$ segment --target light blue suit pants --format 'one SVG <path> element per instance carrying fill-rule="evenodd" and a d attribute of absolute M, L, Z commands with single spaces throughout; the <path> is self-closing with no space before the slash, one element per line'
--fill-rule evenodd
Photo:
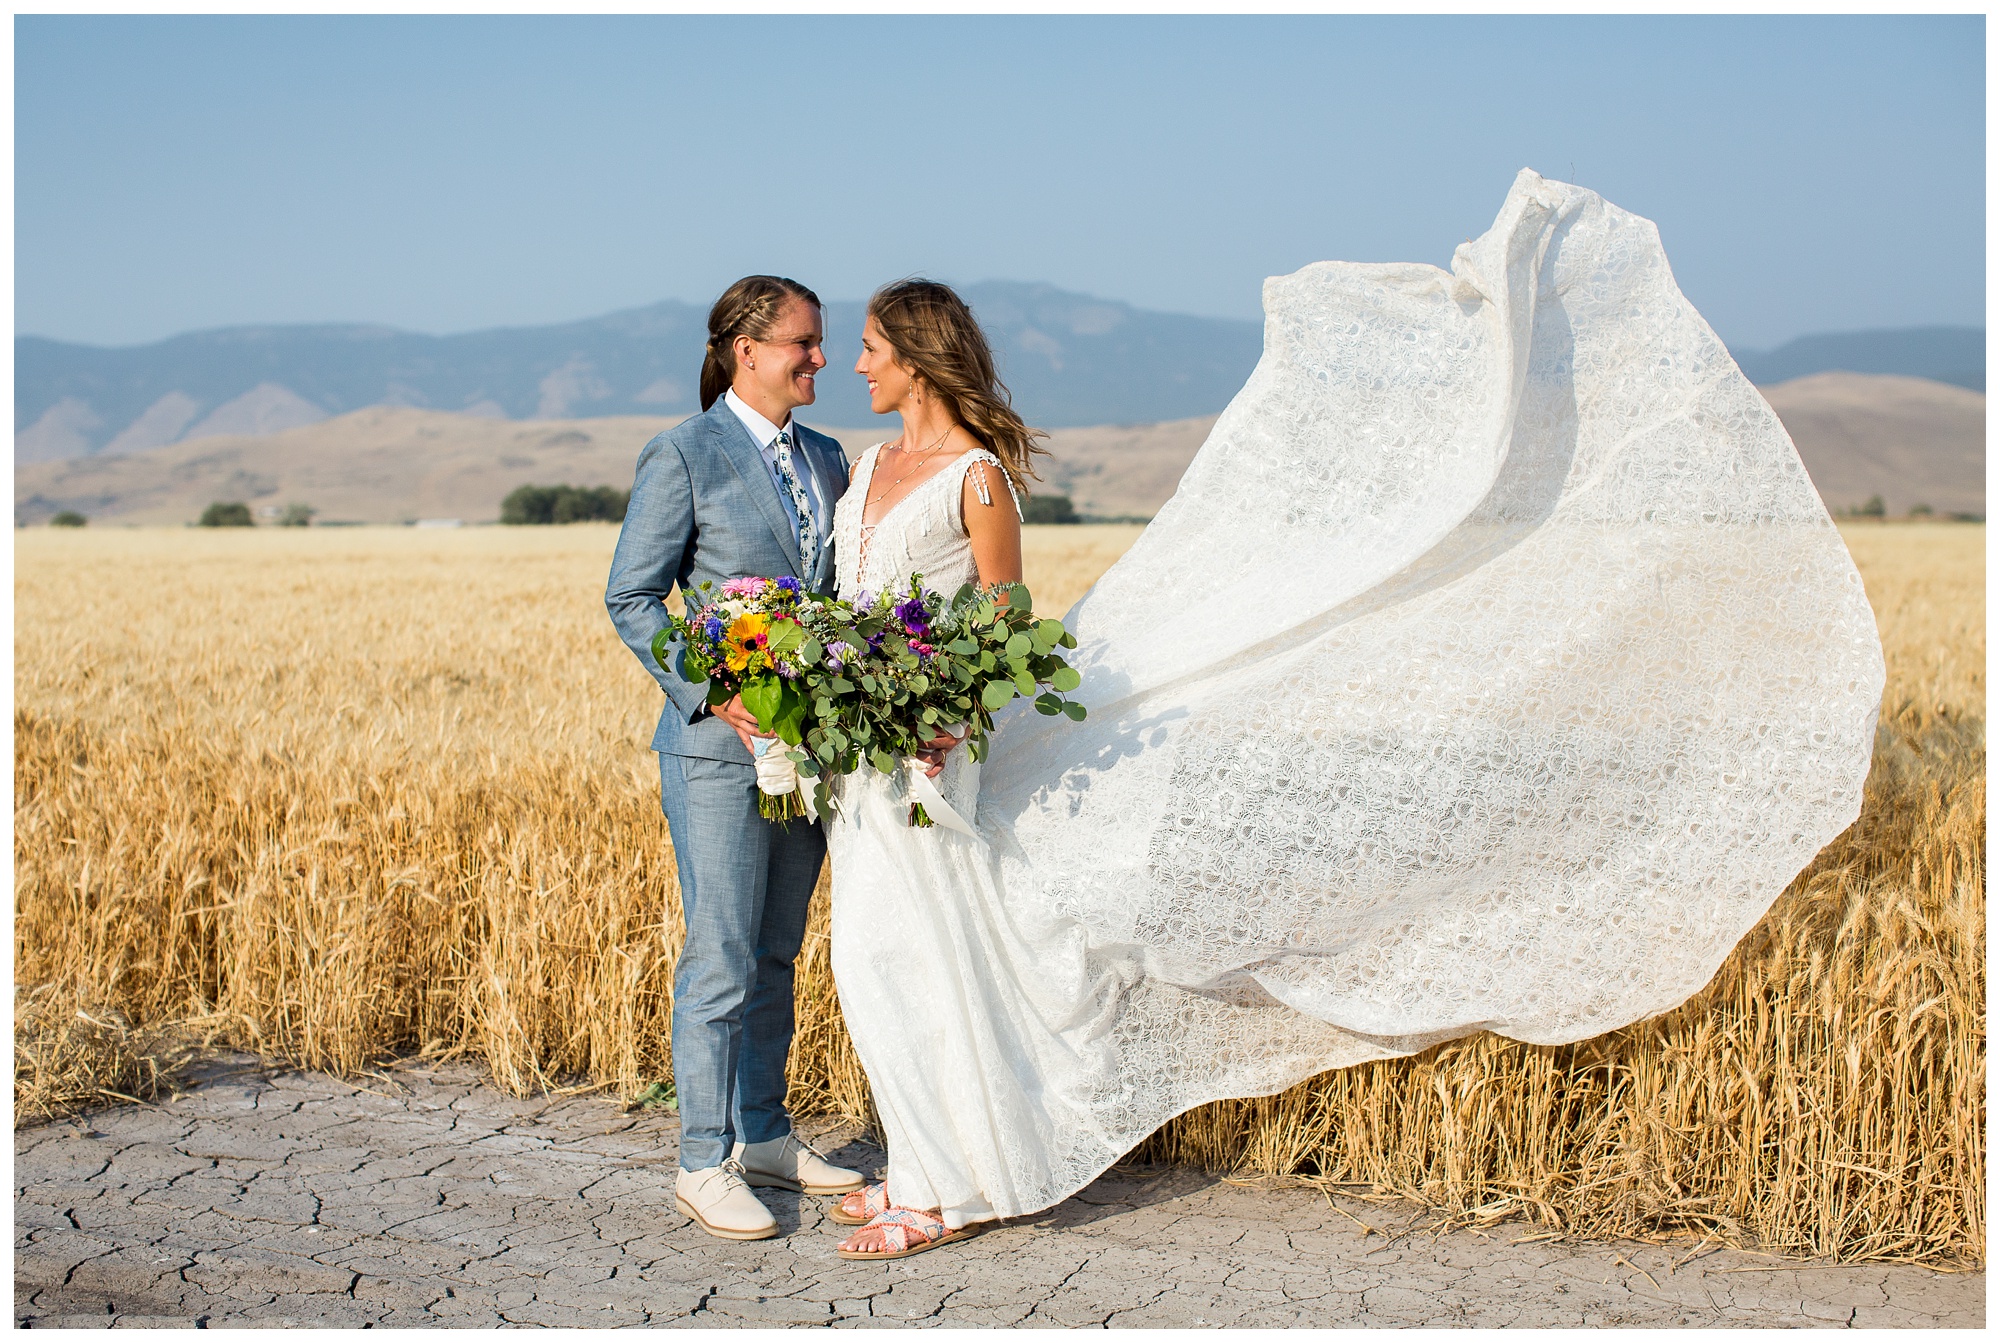
<path fill-rule="evenodd" d="M 729 1156 L 734 1142 L 765 1142 L 792 1131 L 785 1105 L 787 1058 L 794 1027 L 794 962 L 802 943 L 810 899 L 826 853 L 821 826 L 803 819 L 779 824 L 758 815 L 755 769 L 749 764 L 661 753 L 661 800 L 676 852 L 686 939 L 677 967 L 671 1044 L 681 1123 L 680 1166 L 691 1171 L 715 1167 Z"/>

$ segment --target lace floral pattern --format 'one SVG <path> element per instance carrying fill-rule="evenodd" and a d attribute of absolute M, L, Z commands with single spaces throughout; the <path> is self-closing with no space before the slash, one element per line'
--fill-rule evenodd
<path fill-rule="evenodd" d="M 1882 655 L 1858 575 L 1778 420 L 1675 285 L 1653 225 L 1586 191 L 1522 173 L 1491 231 L 1436 267 L 1324 263 L 1266 282 L 1266 353 L 1153 524 L 1072 613 L 1087 721 L 1005 714 L 977 792 L 977 841 L 878 826 L 866 807 L 835 824 L 835 968 L 844 1007 L 890 1131 L 890 1184 L 899 1203 L 931 1196 L 952 1222 L 1036 1211 L 1074 1192 L 1173 1114 L 1213 1099 L 1274 1093 L 1320 1070 L 1413 1051 L 1484 1028 L 1539 1045 L 1579 1040 L 1672 1008 L 1699 989 L 1795 874 L 1857 815 L 1883 679 Z"/>

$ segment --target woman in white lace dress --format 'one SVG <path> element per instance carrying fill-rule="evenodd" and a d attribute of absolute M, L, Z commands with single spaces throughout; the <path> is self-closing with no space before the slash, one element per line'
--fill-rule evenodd
<path fill-rule="evenodd" d="M 973 1001 L 960 997 L 962 959 L 978 953 L 953 902 L 980 859 L 975 842 L 947 827 L 911 828 L 909 778 L 865 769 L 840 781 L 827 836 L 834 869 L 833 954 L 836 985 L 885 1127 L 896 1211 L 879 1185 L 840 1205 L 833 1216 L 852 1225 L 888 1216 L 850 1237 L 842 1252 L 855 1257 L 893 1257 L 942 1242 L 947 1229 L 932 1214 L 961 1195 L 964 1183 L 946 1173 L 958 1160 L 932 1147 L 940 1125 L 955 1130 L 944 1108 L 983 1089 L 976 1079 L 988 1056 L 978 1038 L 987 1026 Z M 1034 435 L 1011 409 L 995 375 L 990 348 L 966 305 L 947 286 L 919 280 L 890 285 L 871 300 L 857 372 L 867 379 L 873 411 L 903 417 L 903 435 L 860 455 L 836 512 L 834 536 L 838 593 L 845 599 L 899 585 L 915 574 L 947 594 L 965 583 L 1019 582 L 1022 577 L 1019 496 L 1031 470 Z M 940 737 L 926 771 L 958 816 L 976 816 L 979 766 Z M 923 1006 L 941 993 L 969 1010 L 937 1015 Z M 946 1195 L 926 1172 L 938 1169 Z M 898 1021 L 913 1010 L 925 1023 Z"/>
<path fill-rule="evenodd" d="M 1415 1051 L 1484 1029 L 1537 1045 L 1578 1041 L 1673 1008 L 1701 987 L 1787 884 L 1858 813 L 1884 671 L 1859 576 L 1780 423 L 1676 286 L 1653 226 L 1587 191 L 1522 172 L 1490 232 L 1457 250 L 1450 267 L 1324 263 L 1266 282 L 1264 356 L 1142 538 L 1068 615 L 1086 722 L 1003 710 L 980 779 L 955 750 L 938 781 L 971 832 L 908 828 L 901 776 L 852 775 L 827 835 L 834 864 L 834 969 L 844 1011 L 883 1118 L 892 1209 L 843 1252 L 883 1255 L 939 1245 L 975 1222 L 1042 1210 L 1079 1189 L 1175 1113 L 1215 1099 L 1273 1094 L 1322 1070 Z M 899 581 L 915 568 L 946 590 L 1004 553 L 979 531 L 1009 518 L 992 466 L 947 434 L 937 459 L 898 473 L 883 451 L 864 457 L 836 517 L 841 590 Z M 922 356 L 902 355 L 889 328 L 890 361 L 933 391 Z M 849 1195 L 842 1217 L 873 1212 L 884 1193 Z"/>

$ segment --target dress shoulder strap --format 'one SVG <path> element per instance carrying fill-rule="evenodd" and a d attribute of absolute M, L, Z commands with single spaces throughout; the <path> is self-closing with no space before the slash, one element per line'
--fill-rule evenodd
<path fill-rule="evenodd" d="M 958 464 L 958 470 L 961 480 L 974 464 L 981 462 L 988 463 L 997 471 L 1007 486 L 1017 511 L 1017 516 L 1024 518 L 1024 509 L 1022 501 L 1011 476 L 1005 469 L 999 458 L 990 450 L 982 447 L 972 449 L 963 454 Z M 974 489 L 982 504 L 991 507 L 993 501 L 983 473 L 973 478 Z"/>

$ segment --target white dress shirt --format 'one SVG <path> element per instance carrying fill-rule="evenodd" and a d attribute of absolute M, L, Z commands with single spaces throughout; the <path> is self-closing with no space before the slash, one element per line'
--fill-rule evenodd
<path fill-rule="evenodd" d="M 829 536 L 828 509 L 821 493 L 821 485 L 790 416 L 783 427 L 773 424 L 739 397 L 732 388 L 725 393 L 725 402 L 758 445 L 772 482 L 782 498 L 788 498 L 788 493 L 778 473 L 775 441 L 780 432 L 789 431 L 792 438 L 794 471 L 805 491 L 823 548 Z"/>

